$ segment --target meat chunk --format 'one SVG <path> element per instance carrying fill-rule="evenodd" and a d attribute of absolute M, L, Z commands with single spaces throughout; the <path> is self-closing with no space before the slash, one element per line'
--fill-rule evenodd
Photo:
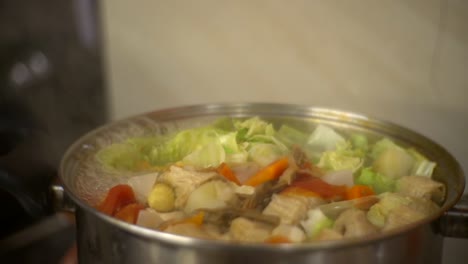
<path fill-rule="evenodd" d="M 406 195 L 414 197 L 427 199 L 432 200 L 437 203 L 443 202 L 446 192 L 445 185 L 439 182 L 435 181 L 428 177 L 420 176 L 406 176 L 399 179 L 397 183 L 397 192 Z"/>
<path fill-rule="evenodd" d="M 370 223 L 367 219 L 366 214 L 364 211 L 352 208 L 353 209 L 348 209 L 342 213 L 340 215 L 336 220 L 334 226 L 334 230 L 338 231 L 341 235 L 342 233 L 344 237 L 360 237 L 377 233 L 378 232 L 378 228 Z"/>
<path fill-rule="evenodd" d="M 426 199 L 403 195 L 399 193 L 385 193 L 380 195 L 380 201 L 372 206 L 367 213 L 367 217 L 370 222 L 376 226 L 383 228 L 386 226 L 389 219 L 394 217 L 392 227 L 393 228 L 395 227 L 395 223 L 403 221 L 408 222 L 406 223 L 417 221 L 438 211 L 439 207 L 435 203 L 430 200 Z M 400 217 L 403 219 L 398 219 Z"/>
<path fill-rule="evenodd" d="M 213 171 L 202 171 L 204 172 L 187 170 L 180 167 L 175 166 L 171 166 L 169 170 L 158 177 L 157 182 L 165 183 L 173 187 L 176 195 L 175 204 L 174 204 L 176 209 L 180 209 L 183 208 L 189 196 L 192 192 L 196 188 L 203 183 L 219 175 Z"/>
<path fill-rule="evenodd" d="M 270 236 L 272 229 L 273 231 L 273 226 L 264 223 L 253 221 L 242 217 L 240 217 L 233 220 L 230 227 L 229 231 L 229 235 L 232 240 L 244 242 L 262 242 Z"/>
<path fill-rule="evenodd" d="M 302 219 L 306 216 L 308 210 L 309 202 L 307 198 L 303 197 L 288 195 L 280 195 L 274 194 L 271 201 L 268 205 L 263 211 L 263 214 L 270 215 L 279 216 L 281 224 L 290 224 L 294 225 L 298 223 Z"/>
<path fill-rule="evenodd" d="M 399 206 L 390 212 L 382 229 L 382 231 L 385 231 L 394 229 L 411 223 L 417 221 L 424 219 L 426 216 L 425 214 L 417 210 L 412 209 L 408 206 Z"/>

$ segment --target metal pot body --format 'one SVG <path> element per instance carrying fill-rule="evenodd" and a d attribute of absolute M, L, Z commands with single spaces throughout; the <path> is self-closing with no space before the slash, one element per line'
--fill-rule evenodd
<path fill-rule="evenodd" d="M 159 263 L 163 264 L 172 263 L 195 264 L 256 264 L 260 263 L 279 264 L 291 263 L 298 264 L 322 263 L 331 264 L 351 263 L 372 264 L 392 264 L 397 263 L 420 264 L 440 263 L 442 250 L 442 236 L 436 234 L 431 224 L 422 225 L 406 233 L 382 240 L 355 245 L 304 250 L 266 250 L 258 249 L 252 250 L 245 247 L 231 247 L 200 245 L 183 245 L 175 243 L 170 243 L 145 237 L 114 225 L 95 214 L 82 208 L 77 208 L 76 214 L 77 220 L 77 231 L 78 253 L 80 263 L 111 263 L 115 264 L 134 263 Z"/>
<path fill-rule="evenodd" d="M 442 241 L 441 228 L 439 219 L 456 204 L 464 191 L 464 176 L 458 163 L 445 149 L 424 136 L 397 125 L 352 113 L 327 109 L 321 109 L 304 106 L 277 104 L 224 104 L 222 105 L 202 105 L 163 110 L 144 114 L 104 126 L 84 136 L 69 148 L 61 163 L 60 176 L 66 192 L 77 206 L 76 215 L 79 262 L 84 263 L 182 263 L 186 264 L 237 263 L 279 263 L 413 263 L 441 263 Z M 375 139 L 387 136 L 402 144 L 410 145 L 438 164 L 433 178 L 444 183 L 447 187 L 447 195 L 439 213 L 422 221 L 377 237 L 342 241 L 284 245 L 250 245 L 202 240 L 174 235 L 147 229 L 120 221 L 98 212 L 91 205 L 100 201 L 92 194 L 97 192 L 104 179 L 114 179 L 97 172 L 89 173 L 84 165 L 102 145 L 139 133 L 148 132 L 165 134 L 172 131 L 204 124 L 222 116 L 243 117 L 259 116 L 280 124 L 286 121 L 301 127 L 307 127 L 319 123 L 329 125 L 343 131 L 359 131 L 367 134 Z"/>

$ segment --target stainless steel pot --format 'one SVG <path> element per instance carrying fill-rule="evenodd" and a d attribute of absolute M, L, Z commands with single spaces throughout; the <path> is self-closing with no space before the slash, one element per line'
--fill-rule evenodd
<path fill-rule="evenodd" d="M 454 207 L 464 191 L 464 175 L 457 161 L 443 148 L 429 139 L 421 135 L 400 126 L 353 113 L 295 105 L 277 104 L 221 104 L 182 107 L 152 112 L 109 124 L 85 135 L 69 148 L 61 163 L 60 174 L 66 193 L 76 205 L 76 215 L 78 254 L 80 263 L 182 263 L 186 264 L 239 263 L 267 263 L 271 264 L 290 263 L 441 263 L 442 239 L 444 235 L 457 236 L 467 236 L 466 207 L 457 212 Z M 363 239 L 293 245 L 245 245 L 216 241 L 208 241 L 174 235 L 151 230 L 128 224 L 98 212 L 89 204 L 95 204 L 100 198 L 106 188 L 118 182 L 115 177 L 106 176 L 104 172 L 91 170 L 84 164 L 92 163 L 92 156 L 100 147 L 130 135 L 141 135 L 147 133 L 166 133 L 188 127 L 205 124 L 221 116 L 231 116 L 238 117 L 259 116 L 275 123 L 287 122 L 306 127 L 319 123 L 326 124 L 342 131 L 357 131 L 365 133 L 370 137 L 387 136 L 402 144 L 413 146 L 429 158 L 437 163 L 434 178 L 446 184 L 448 191 L 446 199 L 439 213 L 428 219 L 395 231 L 381 235 Z M 462 221 L 459 226 L 456 221 Z"/>

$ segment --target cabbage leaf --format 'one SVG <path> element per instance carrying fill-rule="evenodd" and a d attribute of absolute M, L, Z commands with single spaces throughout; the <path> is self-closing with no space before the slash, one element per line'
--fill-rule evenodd
<path fill-rule="evenodd" d="M 395 190 L 396 180 L 379 173 L 372 170 L 373 169 L 368 167 L 362 169 L 360 174 L 355 178 L 355 184 L 365 185 L 369 186 L 378 194 L 386 192 L 391 192 Z"/>
<path fill-rule="evenodd" d="M 321 156 L 319 162 L 317 166 L 327 171 L 331 171 L 350 170 L 354 172 L 360 168 L 364 162 L 364 157 L 365 153 L 358 149 L 358 150 L 353 149 L 350 142 L 342 142 L 337 145 L 336 150 L 330 151 L 325 151 Z"/>

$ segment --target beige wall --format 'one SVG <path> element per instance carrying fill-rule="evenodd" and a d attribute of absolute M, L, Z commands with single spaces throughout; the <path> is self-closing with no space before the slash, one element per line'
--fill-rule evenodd
<path fill-rule="evenodd" d="M 237 1 L 184 1 L 142 0 L 138 1 L 104 0 L 104 15 L 108 73 L 111 89 L 112 115 L 114 119 L 158 108 L 197 103 L 263 101 L 296 103 L 339 108 L 362 112 L 406 125 L 435 139 L 454 152 L 463 163 L 468 163 L 468 143 L 463 142 L 468 126 L 468 39 L 468 0 L 371 0 L 349 1 L 345 0 Z"/>
<path fill-rule="evenodd" d="M 117 118 L 151 109 L 183 104 L 229 101 L 284 101 L 347 108 L 366 111 L 380 107 L 392 108 L 397 104 L 450 108 L 459 111 L 468 109 L 465 103 L 468 81 L 468 26 L 468 1 L 421 0 L 379 1 L 371 0 L 361 1 L 224 1 L 157 1 L 151 0 L 134 2 L 113 0 L 106 3 L 105 8 L 108 50 L 112 91 L 113 114 Z"/>
<path fill-rule="evenodd" d="M 111 89 L 112 117 L 115 119 L 145 111 L 178 105 L 214 102 L 232 102 L 261 101 L 297 103 L 346 109 L 369 114 L 408 126 L 429 136 L 448 148 L 460 161 L 468 171 L 468 50 L 468 0 L 362 0 L 358 1 L 336 0 L 218 1 L 108 0 L 103 3 L 108 73 Z"/>
<path fill-rule="evenodd" d="M 463 164 L 468 163 L 468 144 L 465 140 L 468 127 L 468 39 L 468 0 L 389 0 L 383 1 L 367 0 L 353 1 L 337 0 L 317 1 L 313 0 L 271 1 L 183 1 L 143 0 L 138 1 L 104 0 L 104 15 L 108 73 L 111 89 L 112 117 L 115 119 L 149 110 L 180 105 L 213 102 L 230 102 L 263 101 L 297 103 L 346 109 L 366 113 L 411 127 L 437 140 L 452 151 Z"/>

